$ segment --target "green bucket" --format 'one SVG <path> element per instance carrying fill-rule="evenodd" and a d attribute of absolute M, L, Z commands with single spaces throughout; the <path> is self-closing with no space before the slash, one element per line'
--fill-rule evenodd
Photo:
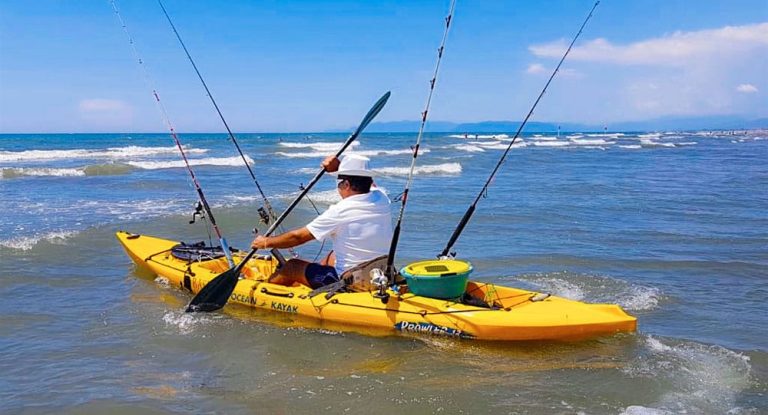
<path fill-rule="evenodd" d="M 474 268 L 468 261 L 451 260 L 430 260 L 417 262 L 407 265 L 400 270 L 400 274 L 406 279 L 410 292 L 425 297 L 443 299 L 454 299 L 462 296 L 466 290 L 469 276 Z"/>

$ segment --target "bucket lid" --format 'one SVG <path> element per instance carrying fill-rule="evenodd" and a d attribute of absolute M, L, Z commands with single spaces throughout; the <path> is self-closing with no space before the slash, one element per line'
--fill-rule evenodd
<path fill-rule="evenodd" d="M 468 273 L 472 271 L 472 266 L 469 262 L 455 259 L 449 259 L 447 260 L 428 260 L 412 263 L 401 269 L 401 274 L 413 276 L 428 276 L 437 277 L 445 275 L 452 275 Z"/>

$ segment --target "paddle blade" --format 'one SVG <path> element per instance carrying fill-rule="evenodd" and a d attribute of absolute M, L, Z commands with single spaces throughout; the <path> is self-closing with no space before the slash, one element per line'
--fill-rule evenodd
<path fill-rule="evenodd" d="M 215 311 L 221 308 L 226 304 L 236 285 L 239 279 L 239 271 L 241 270 L 237 267 L 229 270 L 219 275 L 209 282 L 190 302 L 185 311 L 188 312 L 210 312 Z"/>
<path fill-rule="evenodd" d="M 376 102 L 366 115 L 352 136 L 357 137 L 378 114 L 383 108 L 387 102 L 392 92 L 388 91 Z"/>

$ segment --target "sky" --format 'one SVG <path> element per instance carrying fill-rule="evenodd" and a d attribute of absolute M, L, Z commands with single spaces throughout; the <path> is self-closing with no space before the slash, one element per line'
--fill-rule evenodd
<path fill-rule="evenodd" d="M 390 89 L 393 96 L 376 121 L 418 120 L 423 111 L 450 0 L 397 1 L 243 0 L 212 1 L 164 0 L 165 5 L 228 123 L 235 132 L 306 132 L 353 128 L 379 96 Z M 768 0 L 602 0 L 531 120 L 601 124 L 659 118 L 729 115 L 751 119 L 768 117 Z M 93 132 L 165 132 L 164 123 L 109 0 L 0 0 L 0 133 Z M 591 0 L 550 0 L 544 1 L 458 0 L 429 115 L 431 120 L 462 122 L 523 119 L 565 50 L 595 1 Z M 156 88 L 173 125 L 181 132 L 225 132 L 222 125 L 156 0 L 115 0 L 149 75 L 150 84 Z"/>

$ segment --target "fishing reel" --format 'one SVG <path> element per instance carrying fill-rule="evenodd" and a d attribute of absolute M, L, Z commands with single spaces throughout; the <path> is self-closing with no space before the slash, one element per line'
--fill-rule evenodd
<path fill-rule="evenodd" d="M 371 280 L 371 284 L 378 290 L 373 293 L 374 298 L 379 298 L 383 304 L 387 304 L 390 296 L 389 293 L 386 292 L 389 280 L 384 274 L 382 270 L 377 268 L 373 268 L 369 273 Z"/>
<path fill-rule="evenodd" d="M 193 224 L 195 223 L 198 216 L 203 220 L 205 219 L 205 216 L 202 203 L 198 201 L 196 205 L 190 221 L 189 220 L 189 224 Z"/>
<path fill-rule="evenodd" d="M 264 225 L 269 225 L 270 220 L 270 216 L 264 207 L 259 207 L 257 211 L 259 215 L 260 219 L 260 222 L 266 224 Z"/>

